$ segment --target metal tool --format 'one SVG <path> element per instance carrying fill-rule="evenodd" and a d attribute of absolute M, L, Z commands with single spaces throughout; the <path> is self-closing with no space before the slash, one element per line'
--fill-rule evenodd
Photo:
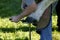
<path fill-rule="evenodd" d="M 31 23 L 29 23 L 29 40 L 31 40 Z"/>

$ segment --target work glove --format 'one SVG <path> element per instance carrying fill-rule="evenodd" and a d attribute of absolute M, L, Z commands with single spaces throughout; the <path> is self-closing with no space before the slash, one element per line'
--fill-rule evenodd
<path fill-rule="evenodd" d="M 35 26 L 37 26 L 37 22 L 34 18 L 30 17 L 28 17 L 24 20 L 19 20 L 18 16 L 12 16 L 12 18 L 11 16 L 9 20 L 16 23 L 20 21 L 28 23 L 31 23 Z"/>
<path fill-rule="evenodd" d="M 18 16 L 13 16 L 9 18 L 10 21 L 18 23 L 16 22 L 19 22 L 19 20 Z"/>
<path fill-rule="evenodd" d="M 26 20 L 20 20 L 23 22 L 31 23 L 35 26 L 37 26 L 37 20 L 35 20 L 35 19 L 31 17 L 27 17 Z"/>

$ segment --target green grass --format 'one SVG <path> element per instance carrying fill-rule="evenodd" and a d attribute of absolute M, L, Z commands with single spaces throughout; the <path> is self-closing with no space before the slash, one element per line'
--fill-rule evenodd
<path fill-rule="evenodd" d="M 0 18 L 0 38 L 4 40 L 16 40 L 14 39 L 19 40 L 28 40 L 29 38 L 29 25 L 25 23 L 20 22 L 16 23 L 9 21 L 9 19 L 7 18 Z M 39 40 L 40 37 L 39 36 L 35 31 L 35 27 L 33 26 L 31 27 L 32 35 L 32 40 L 36 40 L 34 39 Z"/>
<path fill-rule="evenodd" d="M 5 40 L 29 40 L 29 25 L 25 23 L 22 23 L 21 21 L 17 23 L 16 23 L 9 21 L 9 17 L 1 18 L 0 16 L 0 39 Z M 52 31 L 52 39 L 55 40 L 60 40 L 60 35 L 59 37 L 60 33 L 60 32 L 57 31 L 57 15 L 53 16 L 52 17 L 52 29 L 53 27 L 54 31 Z M 37 30 L 35 30 L 35 26 L 32 25 L 31 29 L 32 33 L 32 40 L 39 40 L 40 38 L 39 33 L 38 35 L 35 31 Z"/>
<path fill-rule="evenodd" d="M 21 10 L 22 11 L 20 7 L 21 7 L 21 0 L 0 0 L 0 40 L 29 40 L 29 25 L 25 23 L 22 23 L 21 21 L 17 23 L 11 22 L 9 19 L 10 16 L 19 14 L 20 12 L 21 14 Z M 60 35 L 59 37 L 60 33 L 60 32 L 57 31 L 57 24 L 56 26 L 57 22 L 57 15 L 55 14 L 53 14 L 52 19 L 52 27 L 54 30 L 52 32 L 52 39 L 55 40 L 60 40 Z M 40 38 L 39 34 L 38 34 L 34 31 L 36 31 L 35 28 L 36 30 L 35 26 L 32 25 L 31 30 L 32 36 L 32 40 L 39 40 Z"/>
<path fill-rule="evenodd" d="M 58 28 L 57 23 L 57 15 L 53 16 L 52 17 L 52 28 L 55 30 L 52 32 L 52 36 L 53 40 L 60 40 L 60 35 L 59 37 L 60 33 L 60 32 L 57 31 L 57 26 Z"/>
<path fill-rule="evenodd" d="M 21 12 L 21 0 L 0 0 L 0 17 L 4 17 L 2 18 L 7 17 L 18 14 Z"/>
<path fill-rule="evenodd" d="M 16 23 L 9 21 L 9 17 L 5 17 L 7 18 L 0 18 L 0 39 L 5 40 L 28 40 L 29 38 L 29 25 L 25 23 L 25 24 L 21 22 Z M 53 30 L 52 35 L 53 40 L 60 40 L 60 35 L 59 37 L 60 33 L 59 35 L 60 32 L 56 31 L 57 25 L 56 26 L 57 22 L 57 16 L 55 15 L 56 16 L 52 16 L 52 28 L 54 28 L 54 32 Z M 32 35 L 32 40 L 39 40 L 40 36 L 35 32 L 35 27 L 33 26 L 31 27 Z"/>

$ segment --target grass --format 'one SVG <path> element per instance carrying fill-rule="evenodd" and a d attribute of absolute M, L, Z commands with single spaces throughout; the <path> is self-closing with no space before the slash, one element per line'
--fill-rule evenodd
<path fill-rule="evenodd" d="M 1 18 L 0 21 L 0 38 L 4 40 L 16 40 L 14 39 L 19 40 L 28 40 L 29 38 L 29 25 L 25 23 L 24 25 L 22 22 L 14 23 L 15 22 L 11 22 L 7 19 L 9 18 Z M 35 27 L 33 26 L 31 27 L 32 35 L 32 40 L 36 40 L 34 39 L 39 40 L 39 33 L 38 35 L 35 31 Z"/>
<path fill-rule="evenodd" d="M 0 0 L 0 40 L 29 40 L 29 25 L 25 23 L 22 23 L 21 21 L 17 23 L 11 22 L 9 19 L 10 16 L 19 14 L 20 12 L 21 14 L 21 10 L 22 11 L 20 7 L 21 7 L 21 0 Z M 59 37 L 60 33 L 60 32 L 57 31 L 57 15 L 55 14 L 53 14 L 52 19 L 52 29 L 53 27 L 52 35 L 52 39 L 55 40 L 60 40 L 60 35 Z M 32 36 L 32 40 L 39 40 L 40 38 L 39 34 L 38 34 L 34 31 L 36 31 L 35 28 L 36 30 L 35 26 L 32 25 L 31 30 Z"/>
<path fill-rule="evenodd" d="M 28 24 L 24 24 L 21 22 L 15 23 L 8 20 L 10 18 L 0 18 L 0 39 L 5 40 L 28 40 L 29 38 L 29 28 L 28 30 L 29 26 L 28 28 L 29 25 Z M 56 31 L 57 25 L 56 26 L 57 22 L 57 16 L 55 15 L 56 16 L 52 16 L 52 28 L 54 28 L 54 31 L 52 33 L 53 40 L 60 40 L 60 35 L 59 37 L 60 33 L 59 35 L 60 32 Z M 32 35 L 32 40 L 39 40 L 40 37 L 38 36 L 40 35 L 35 32 L 35 27 L 33 27 L 35 26 L 31 27 Z M 16 28 L 16 32 L 15 30 Z"/>
<path fill-rule="evenodd" d="M 21 21 L 17 23 L 16 23 L 9 21 L 9 17 L 5 17 L 5 18 L 0 17 L 0 39 L 3 40 L 29 40 L 29 25 L 25 23 L 22 23 Z M 52 27 L 54 30 L 52 32 L 52 39 L 55 40 L 60 40 L 60 35 L 59 37 L 60 33 L 60 32 L 57 31 L 57 15 L 53 15 L 55 16 L 52 16 Z M 36 31 L 34 26 L 32 25 L 31 29 L 32 33 L 32 40 L 39 40 L 40 38 L 39 34 L 36 33 L 35 31 Z"/>
<path fill-rule="evenodd" d="M 60 32 L 57 31 L 57 26 L 58 28 L 57 23 L 57 15 L 53 16 L 52 17 L 52 26 L 53 30 L 52 35 L 53 40 L 60 40 L 60 35 L 59 37 L 60 33 Z"/>

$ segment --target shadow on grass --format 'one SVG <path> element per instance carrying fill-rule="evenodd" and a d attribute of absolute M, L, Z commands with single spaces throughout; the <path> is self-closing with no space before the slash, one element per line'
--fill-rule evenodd
<path fill-rule="evenodd" d="M 52 32 L 53 31 L 56 29 L 52 28 Z"/>
<path fill-rule="evenodd" d="M 56 16 L 57 14 L 56 9 L 55 9 L 52 14 L 52 16 Z"/>
<path fill-rule="evenodd" d="M 14 39 L 17 40 L 28 40 L 28 38 L 26 36 L 24 39 L 18 38 Z"/>
<path fill-rule="evenodd" d="M 28 40 L 28 37 L 24 37 L 26 38 L 15 38 L 15 40 Z M 3 40 L 1 37 L 0 40 Z M 10 40 L 11 40 L 13 39 L 8 39 Z M 6 40 L 7 40 L 7 39 L 3 39 Z"/>
<path fill-rule="evenodd" d="M 56 28 L 52 28 L 52 31 L 56 31 L 60 32 L 60 29 Z"/>
<path fill-rule="evenodd" d="M 4 32 L 14 32 L 19 30 L 23 30 L 21 31 L 25 32 L 29 31 L 29 27 L 21 27 L 19 28 L 0 28 L 1 31 Z M 35 27 L 31 27 L 31 31 L 35 31 L 36 28 Z"/>
<path fill-rule="evenodd" d="M 6 17 L 10 17 L 10 16 L 19 14 L 21 11 L 21 1 L 23 0 L 0 0 L 0 17 L 5 18 Z"/>
<path fill-rule="evenodd" d="M 3 40 L 1 37 L 0 40 Z"/>
<path fill-rule="evenodd" d="M 0 28 L 0 31 L 5 32 L 3 33 L 8 32 L 12 32 L 13 33 L 20 30 L 21 31 L 25 32 L 29 31 L 29 27 L 21 27 L 19 28 Z M 35 31 L 37 29 L 35 27 L 31 27 L 31 31 Z M 57 30 L 59 29 L 55 28 L 52 28 L 52 31 L 56 30 L 57 31 L 60 32 L 60 31 Z"/>

